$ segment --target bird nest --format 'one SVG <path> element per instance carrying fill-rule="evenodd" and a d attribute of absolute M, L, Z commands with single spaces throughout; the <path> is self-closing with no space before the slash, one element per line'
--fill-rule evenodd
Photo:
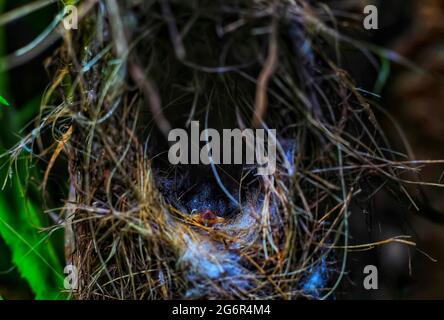
<path fill-rule="evenodd" d="M 63 216 L 66 236 L 66 257 L 79 271 L 79 286 L 72 296 L 79 299 L 172 299 L 179 298 L 268 299 L 329 298 L 339 286 L 346 270 L 350 208 L 357 201 L 368 201 L 380 186 L 395 192 L 402 189 L 401 173 L 411 170 L 389 147 L 378 125 L 370 103 L 363 97 L 346 72 L 339 67 L 341 42 L 350 40 L 339 33 L 334 16 L 325 5 L 304 0 L 150 0 L 98 1 L 90 0 L 78 5 L 82 18 L 77 31 L 65 33 L 63 45 L 52 60 L 53 83 L 47 90 L 38 127 L 28 140 L 50 128 L 55 140 L 48 172 L 62 150 L 67 154 L 70 190 Z M 258 176 L 255 166 L 174 166 L 165 161 L 169 143 L 165 137 L 172 128 L 188 128 L 191 121 L 200 121 L 217 128 L 275 128 L 278 147 L 277 169 L 272 176 Z"/>

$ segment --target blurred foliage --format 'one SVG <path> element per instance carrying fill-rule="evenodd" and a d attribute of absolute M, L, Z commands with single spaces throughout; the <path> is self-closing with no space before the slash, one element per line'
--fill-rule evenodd
<path fill-rule="evenodd" d="M 0 194 L 0 294 L 4 299 L 30 297 L 30 293 L 25 293 L 28 285 L 36 299 L 54 299 L 63 297 L 61 293 L 63 286 L 63 270 L 60 257 L 63 250 L 63 242 L 60 235 L 61 231 L 42 231 L 51 224 L 47 215 L 43 210 L 43 205 L 38 187 L 30 183 L 40 172 L 31 161 L 30 156 L 23 155 L 16 163 L 11 163 L 7 157 L 1 158 L 0 176 L 3 188 Z M 27 84 L 26 78 L 18 84 L 13 84 L 9 82 L 15 71 L 0 73 L 0 94 L 2 98 L 0 108 L 0 153 L 3 154 L 20 140 L 20 132 L 38 113 L 42 91 L 38 92 L 36 97 L 27 97 L 28 101 L 24 106 L 14 105 L 16 99 L 11 92 L 21 92 L 12 90 L 16 85 L 23 86 Z M 0 56 L 4 56 L 7 52 L 7 32 L 3 25 L 0 29 Z M 0 0 L 0 14 L 4 13 L 10 2 L 5 0 Z M 34 14 L 32 19 L 46 20 L 45 15 Z M 43 79 L 34 75 L 34 79 Z M 19 5 L 23 4 L 27 1 L 21 1 Z"/>

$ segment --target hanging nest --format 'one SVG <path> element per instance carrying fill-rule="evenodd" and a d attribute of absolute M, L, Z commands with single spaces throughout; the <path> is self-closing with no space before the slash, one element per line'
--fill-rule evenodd
<path fill-rule="evenodd" d="M 399 154 L 391 151 L 380 130 L 370 104 L 359 92 L 346 72 L 340 66 L 340 41 L 352 41 L 338 33 L 333 13 L 322 2 L 302 0 L 146 0 L 99 1 L 89 0 L 78 5 L 82 18 L 77 31 L 65 33 L 63 45 L 53 58 L 50 69 L 55 78 L 46 93 L 38 126 L 25 144 L 50 129 L 55 142 L 47 173 L 62 150 L 67 154 L 70 191 L 63 217 L 66 234 L 66 258 L 79 270 L 79 287 L 72 295 L 78 299 L 174 299 L 178 298 L 269 299 L 330 298 L 339 286 L 346 270 L 350 208 L 356 202 L 369 202 L 375 191 L 381 188 L 397 193 L 403 189 L 401 175 L 410 170 L 406 163 L 398 161 Z M 271 176 L 258 176 L 256 167 L 220 166 L 215 169 L 201 166 L 172 166 L 164 159 L 169 146 L 166 137 L 171 128 L 188 128 L 192 120 L 217 128 L 272 128 L 277 130 L 278 152 L 277 171 Z"/>

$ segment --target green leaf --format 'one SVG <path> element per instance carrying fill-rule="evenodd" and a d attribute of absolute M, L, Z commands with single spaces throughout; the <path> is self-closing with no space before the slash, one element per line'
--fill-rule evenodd
<path fill-rule="evenodd" d="M 37 299 L 56 299 L 61 297 L 60 291 L 63 283 L 63 276 L 61 273 L 62 268 L 52 244 L 49 240 L 51 235 L 46 232 L 39 232 L 39 229 L 46 225 L 43 218 L 44 214 L 36 209 L 30 200 L 26 198 L 19 182 L 18 178 L 14 178 L 12 189 L 14 193 L 4 197 L 4 192 L 0 198 L 0 234 L 6 243 L 11 249 L 13 262 L 22 276 L 27 280 Z"/>
<path fill-rule="evenodd" d="M 10 105 L 9 103 L 4 97 L 0 96 L 0 104 L 2 104 L 9 107 Z"/>

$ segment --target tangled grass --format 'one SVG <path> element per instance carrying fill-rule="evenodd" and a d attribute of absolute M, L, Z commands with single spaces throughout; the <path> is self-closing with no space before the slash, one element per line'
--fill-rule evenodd
<path fill-rule="evenodd" d="M 146 0 L 85 0 L 79 5 L 83 16 L 78 32 L 65 32 L 63 45 L 54 56 L 52 65 L 53 83 L 47 90 L 38 126 L 11 155 L 17 155 L 24 145 L 33 144 L 44 130 L 50 129 L 55 142 L 46 152 L 52 152 L 44 184 L 57 157 L 64 150 L 69 161 L 70 193 L 62 216 L 66 234 L 66 258 L 79 269 L 80 283 L 74 297 L 80 299 L 164 299 L 187 298 L 264 299 L 330 298 L 339 286 L 346 270 L 349 233 L 350 206 L 356 201 L 370 201 L 375 192 L 383 188 L 396 194 L 406 192 L 407 173 L 415 170 L 403 156 L 391 150 L 367 101 L 340 65 L 340 46 L 343 41 L 355 44 L 338 31 L 335 16 L 324 3 L 302 0 Z M 252 127 L 277 128 L 278 169 L 273 176 L 255 176 L 255 168 L 242 168 L 239 178 L 208 178 L 205 187 L 213 194 L 222 189 L 236 195 L 237 205 L 208 223 L 200 214 L 213 205 L 214 198 L 195 202 L 195 208 L 183 203 L 185 188 L 192 188 L 194 172 L 166 165 L 161 160 L 168 146 L 165 137 L 173 126 L 187 128 L 191 120 L 209 120 L 213 127 L 240 128 Z M 412 245 L 402 237 L 391 240 Z M 228 205 L 216 207 L 223 212 Z"/>

